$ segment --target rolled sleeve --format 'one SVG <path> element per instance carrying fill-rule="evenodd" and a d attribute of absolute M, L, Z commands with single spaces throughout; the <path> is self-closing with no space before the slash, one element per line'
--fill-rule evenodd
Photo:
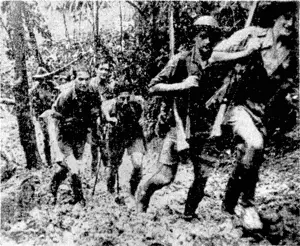
<path fill-rule="evenodd" d="M 247 45 L 247 44 L 252 37 L 259 37 L 264 30 L 264 29 L 257 27 L 252 27 L 254 26 L 246 28 L 245 28 L 236 32 L 231 36 L 229 38 L 222 41 L 214 48 L 214 51 L 219 52 L 232 52 L 243 51 Z"/>
<path fill-rule="evenodd" d="M 156 75 L 150 82 L 148 86 L 148 88 L 152 88 L 151 87 L 160 83 L 169 83 L 170 80 L 174 75 L 178 65 L 178 63 L 182 55 L 181 54 L 177 54 L 179 55 L 176 55 L 171 59 L 169 61 L 162 71 Z"/>

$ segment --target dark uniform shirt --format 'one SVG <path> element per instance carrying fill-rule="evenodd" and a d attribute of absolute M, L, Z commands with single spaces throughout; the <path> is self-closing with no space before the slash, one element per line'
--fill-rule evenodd
<path fill-rule="evenodd" d="M 90 86 L 87 91 L 81 91 L 75 89 L 75 82 L 73 81 L 66 86 L 62 92 L 58 97 L 53 106 L 54 110 L 61 115 L 59 123 L 59 127 L 62 133 L 67 133 L 70 137 L 74 137 L 77 135 L 86 134 L 89 127 L 95 127 L 97 117 L 98 117 L 101 107 L 101 99 L 97 90 Z"/>
<path fill-rule="evenodd" d="M 194 136 L 208 131 L 209 119 L 212 119 L 209 111 L 205 109 L 205 103 L 219 86 L 210 79 L 211 67 L 203 68 L 200 62 L 202 60 L 198 51 L 194 48 L 190 51 L 184 51 L 176 55 L 170 60 L 166 66 L 156 77 L 151 80 L 149 87 L 151 87 L 157 84 L 162 83 L 172 84 L 181 82 L 189 76 L 194 75 L 199 78 L 199 87 L 190 89 L 189 90 L 174 92 L 171 96 L 169 92 L 168 95 L 164 96 L 164 100 L 166 104 L 165 110 L 169 111 L 172 110 L 174 101 L 176 102 L 178 113 L 185 128 L 185 131 Z M 174 114 L 166 113 L 166 115 L 170 115 L 174 119 L 167 120 L 171 127 L 175 126 Z M 189 120 L 190 124 L 187 124 Z"/>

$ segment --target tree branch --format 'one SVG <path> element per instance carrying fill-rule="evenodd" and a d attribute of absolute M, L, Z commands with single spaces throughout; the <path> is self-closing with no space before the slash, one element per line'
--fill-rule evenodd
<path fill-rule="evenodd" d="M 132 6 L 136 9 L 137 9 L 141 16 L 146 20 L 147 18 L 146 14 L 134 3 L 130 1 L 126 1 L 128 4 Z"/>

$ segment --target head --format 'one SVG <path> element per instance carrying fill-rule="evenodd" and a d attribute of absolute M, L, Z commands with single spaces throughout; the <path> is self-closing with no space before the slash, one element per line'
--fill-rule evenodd
<path fill-rule="evenodd" d="M 196 20 L 194 24 L 195 32 L 196 35 L 194 39 L 195 41 L 196 48 L 197 48 L 203 60 L 208 60 L 211 55 L 213 48 L 218 40 L 220 35 L 220 30 L 217 21 L 211 16 L 201 16 Z"/>
<path fill-rule="evenodd" d="M 295 30 L 295 25 L 297 8 L 296 6 L 292 9 L 292 5 L 288 5 L 291 6 L 291 7 L 285 6 L 287 7 L 282 7 L 282 10 L 278 12 L 274 19 L 273 32 L 277 37 L 290 37 L 293 33 Z"/>
<path fill-rule="evenodd" d="M 117 99 L 119 103 L 125 106 L 129 101 L 130 97 L 130 93 L 128 91 L 124 91 L 122 92 L 118 95 Z"/>
<path fill-rule="evenodd" d="M 84 70 L 79 70 L 77 73 L 77 77 L 75 81 L 76 84 L 75 85 L 77 90 L 83 91 L 87 91 L 87 90 L 89 86 L 90 80 L 90 76 L 88 72 Z"/>
<path fill-rule="evenodd" d="M 275 1 L 273 2 L 268 2 L 262 5 L 258 8 L 257 13 L 254 17 L 253 25 L 258 25 L 265 28 L 273 28 L 274 33 L 276 37 L 288 37 L 292 34 L 295 29 L 294 25 L 296 20 L 296 16 L 298 12 L 298 4 L 295 2 L 286 1 L 286 2 Z"/>
<path fill-rule="evenodd" d="M 103 63 L 99 63 L 95 66 L 96 72 L 97 77 L 102 80 L 103 79 L 107 79 L 109 75 L 110 67 L 109 63 L 105 62 L 101 62 Z"/>

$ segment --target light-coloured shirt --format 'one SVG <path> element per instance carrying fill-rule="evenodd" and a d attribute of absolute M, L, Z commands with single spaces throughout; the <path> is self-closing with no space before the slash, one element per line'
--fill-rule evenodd
<path fill-rule="evenodd" d="M 258 38 L 261 45 L 260 51 L 265 69 L 268 75 L 271 76 L 277 69 L 281 65 L 285 68 L 289 67 L 290 57 L 290 50 L 289 50 L 283 46 L 276 46 L 273 36 L 272 29 L 266 29 L 258 27 L 250 26 L 252 27 L 245 28 L 234 33 L 232 36 L 218 44 L 214 49 L 215 51 L 232 52 L 242 51 L 246 49 L 247 45 L 255 39 Z"/>

